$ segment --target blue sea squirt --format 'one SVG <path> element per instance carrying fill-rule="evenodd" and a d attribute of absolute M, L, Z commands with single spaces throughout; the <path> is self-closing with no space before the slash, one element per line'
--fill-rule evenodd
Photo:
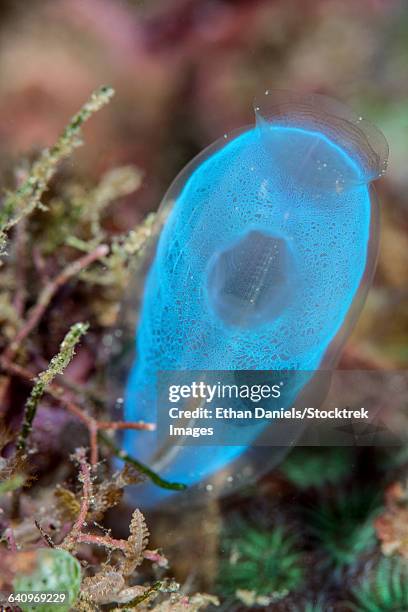
<path fill-rule="evenodd" d="M 125 419 L 155 421 L 162 404 L 156 396 L 156 377 L 159 370 L 285 370 L 308 371 L 332 368 L 362 306 L 373 275 L 378 245 L 378 209 L 371 182 L 384 173 L 388 149 L 381 133 L 341 103 L 319 95 L 298 95 L 285 92 L 267 91 L 255 102 L 256 126 L 243 128 L 209 146 L 180 173 L 166 194 L 163 206 L 171 208 L 159 238 L 155 257 L 146 279 L 136 341 L 136 358 L 128 379 L 125 398 Z M 128 431 L 123 439 L 125 449 L 167 478 L 189 484 L 204 483 L 213 474 L 241 457 L 258 431 L 243 435 L 238 446 L 161 446 L 155 434 Z M 267 450 L 272 464 L 281 457 L 275 447 Z"/>

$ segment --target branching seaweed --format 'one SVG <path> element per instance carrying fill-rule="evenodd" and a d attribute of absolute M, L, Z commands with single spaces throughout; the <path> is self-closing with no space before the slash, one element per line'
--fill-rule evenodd
<path fill-rule="evenodd" d="M 75 323 L 57 350 L 54 337 L 63 333 L 62 324 L 78 317 L 73 304 L 81 305 L 81 318 L 90 321 L 90 343 L 102 340 L 105 328 L 115 323 L 117 308 L 135 265 L 139 262 L 154 231 L 155 214 L 151 214 L 139 225 L 122 235 L 112 236 L 105 223 L 107 208 L 119 198 L 125 197 L 140 187 L 142 174 L 136 167 L 129 166 L 108 170 L 94 187 L 77 181 L 67 168 L 62 167 L 58 182 L 52 180 L 61 164 L 81 143 L 81 127 L 88 118 L 110 100 L 113 94 L 112 88 L 100 88 L 72 119 L 54 146 L 43 151 L 29 169 L 20 171 L 18 190 L 6 194 L 0 207 L 0 254 L 5 255 L 6 240 L 10 239 L 8 256 L 2 260 L 0 274 L 0 399 L 6 411 L 23 406 L 26 393 L 23 423 L 19 432 L 14 425 L 1 431 L 0 447 L 16 447 L 15 455 L 0 458 L 0 494 L 5 502 L 0 543 L 0 588 L 7 591 L 49 571 L 53 562 L 60 568 L 60 581 L 70 580 L 69 567 L 58 563 L 63 558 L 79 571 L 75 588 L 82 582 L 81 592 L 75 607 L 80 610 L 98 610 L 105 604 L 121 609 L 148 606 L 153 598 L 158 597 L 157 609 L 164 605 L 167 594 L 171 594 L 171 605 L 194 611 L 208 604 L 207 596 L 198 594 L 190 598 L 178 594 L 179 585 L 165 579 L 134 585 L 135 573 L 144 560 L 162 575 L 169 563 L 160 550 L 147 550 L 148 533 L 144 517 L 138 509 L 133 510 L 128 539 L 117 539 L 102 525 L 105 513 L 121 501 L 124 488 L 147 477 L 159 486 L 182 490 L 183 485 L 166 481 L 132 457 L 125 456 L 104 432 L 128 429 L 152 431 L 153 423 L 110 421 L 103 393 L 92 379 L 83 384 L 69 377 L 65 371 L 88 324 Z M 55 428 L 65 408 L 65 418 L 77 420 L 85 426 L 89 435 L 89 449 L 77 448 L 73 456 L 79 467 L 80 491 L 72 490 L 72 485 L 57 482 L 45 487 L 41 482 L 41 462 L 45 457 L 41 441 L 41 419 L 47 410 Z M 119 455 L 125 462 L 124 469 L 113 474 L 108 463 L 100 462 L 99 440 L 103 442 L 103 458 Z M 25 461 L 34 424 L 36 439 L 32 452 L 33 461 Z M 34 495 L 28 490 L 36 476 L 39 481 Z M 94 288 L 102 279 L 105 291 L 96 293 Z M 92 570 L 87 569 L 86 558 L 93 558 Z M 53 329 L 46 339 L 42 328 Z M 19 391 L 16 403 L 13 394 L 16 387 Z M 79 363 L 86 350 L 76 356 Z M 96 350 L 95 365 L 100 367 Z"/>
<path fill-rule="evenodd" d="M 75 348 L 81 338 L 86 332 L 88 328 L 88 324 L 78 323 L 71 327 L 60 346 L 58 354 L 52 358 L 48 367 L 44 372 L 40 373 L 36 379 L 34 386 L 26 403 L 23 424 L 17 442 L 17 451 L 22 454 L 26 448 L 27 439 L 31 431 L 33 422 L 39 402 L 47 388 L 56 376 L 64 371 L 74 355 Z"/>
<path fill-rule="evenodd" d="M 94 92 L 79 112 L 74 115 L 54 146 L 50 149 L 45 149 L 38 160 L 34 163 L 27 178 L 15 192 L 8 193 L 4 199 L 0 213 L 0 254 L 4 251 L 6 240 L 6 233 L 24 217 L 30 214 L 40 205 L 42 197 L 55 173 L 60 162 L 71 155 L 74 149 L 82 145 L 81 134 L 81 129 L 83 125 L 92 115 L 109 102 L 115 91 L 110 87 L 104 86 Z"/>

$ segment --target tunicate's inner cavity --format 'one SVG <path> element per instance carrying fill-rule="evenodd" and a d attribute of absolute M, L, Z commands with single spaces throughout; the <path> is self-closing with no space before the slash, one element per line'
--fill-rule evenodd
<path fill-rule="evenodd" d="M 284 238 L 253 230 L 248 233 L 230 248 L 217 254 L 210 265 L 207 282 L 207 288 L 210 303 L 217 315 L 228 325 L 250 328 L 272 320 L 277 317 L 290 302 L 293 294 L 294 280 L 294 264 L 293 257 Z"/>

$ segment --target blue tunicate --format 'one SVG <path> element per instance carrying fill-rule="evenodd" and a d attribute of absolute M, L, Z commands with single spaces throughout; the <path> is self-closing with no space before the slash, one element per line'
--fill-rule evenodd
<path fill-rule="evenodd" d="M 313 370 L 332 367 L 361 307 L 372 276 L 377 250 L 377 209 L 370 182 L 384 172 L 388 148 L 381 134 L 341 104 L 324 97 L 312 95 L 300 97 L 293 94 L 272 91 L 265 93 L 255 106 L 257 123 L 213 144 L 188 165 L 174 183 L 165 198 L 165 208 L 171 203 L 171 210 L 160 236 L 155 257 L 146 281 L 137 335 L 137 356 L 128 379 L 125 401 L 125 418 L 130 420 L 156 421 L 156 377 L 159 370 Z M 209 476 L 242 454 L 250 439 L 238 446 L 213 446 L 161 448 L 152 433 L 127 432 L 124 438 L 125 448 L 168 479 L 194 484 Z"/>

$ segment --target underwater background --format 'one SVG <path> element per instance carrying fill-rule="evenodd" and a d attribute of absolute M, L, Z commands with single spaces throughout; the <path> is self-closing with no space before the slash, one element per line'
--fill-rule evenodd
<path fill-rule="evenodd" d="M 0 205 L 0 226 L 9 236 L 0 267 L 0 591 L 27 590 L 43 583 L 68 592 L 77 609 L 233 610 L 258 609 L 284 611 L 408 611 L 408 447 L 403 443 L 398 446 L 299 447 L 281 454 L 274 469 L 259 480 L 251 479 L 225 497 L 190 498 L 179 504 L 176 489 L 167 508 L 138 513 L 138 489 L 146 479 L 160 486 L 169 486 L 134 456 L 126 459 L 127 470 L 117 473 L 121 439 L 112 437 L 111 423 L 121 420 L 126 373 L 130 366 L 143 272 L 151 254 L 144 241 L 153 237 L 154 214 L 174 177 L 203 148 L 234 129 L 253 123 L 252 99 L 267 88 L 324 94 L 344 102 L 382 131 L 391 147 L 387 172 L 376 184 L 381 213 L 380 249 L 376 273 L 359 321 L 343 349 L 338 368 L 377 371 L 407 370 L 408 360 L 408 4 L 403 0 L 36 0 L 28 3 L 5 0 L 0 3 L 0 168 L 3 199 Z M 83 130 L 85 145 L 74 152 L 76 121 L 55 156 L 66 158 L 56 173 L 49 171 L 53 162 L 48 156 L 40 169 L 33 166 L 45 147 L 52 147 L 68 120 L 101 85 L 110 85 L 116 93 L 104 89 L 91 109 L 97 111 Z M 77 354 L 52 365 L 55 385 L 40 391 L 29 436 L 20 435 L 34 376 L 46 370 L 71 326 L 88 321 L 89 329 L 75 327 L 67 342 Z M 403 439 L 408 433 L 407 415 L 398 422 Z M 37 191 L 24 190 L 34 172 Z M 20 222 L 7 226 L 11 213 Z M 132 484 L 132 495 L 122 494 Z"/>

